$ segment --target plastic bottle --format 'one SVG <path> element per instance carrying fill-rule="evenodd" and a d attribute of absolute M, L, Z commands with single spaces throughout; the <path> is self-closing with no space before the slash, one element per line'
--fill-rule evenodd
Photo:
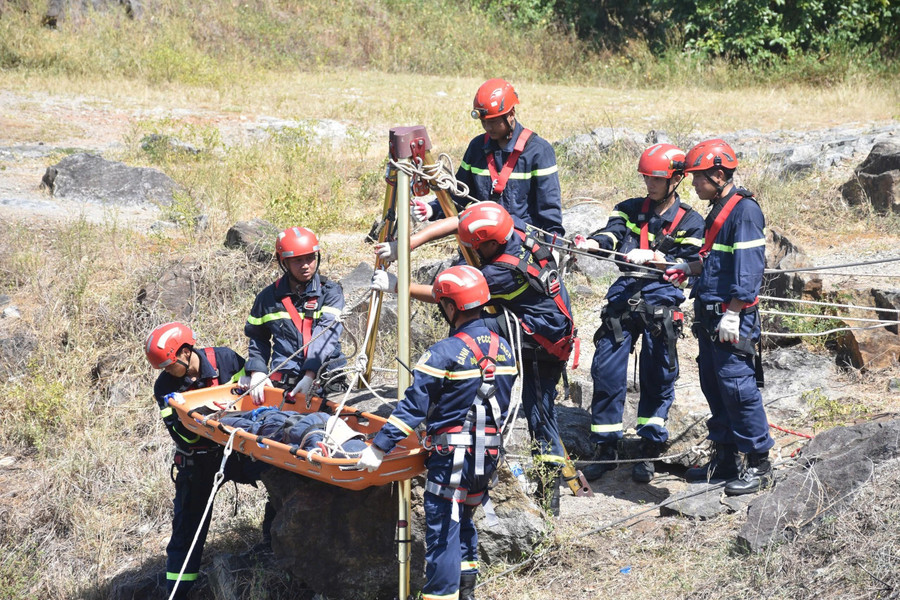
<path fill-rule="evenodd" d="M 524 470 L 520 463 L 516 461 L 510 461 L 509 464 L 510 471 L 517 480 L 523 492 L 527 493 L 527 489 L 528 483 Z"/>

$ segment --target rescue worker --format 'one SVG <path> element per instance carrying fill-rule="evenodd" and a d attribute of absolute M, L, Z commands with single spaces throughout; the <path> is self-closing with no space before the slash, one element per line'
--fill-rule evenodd
<path fill-rule="evenodd" d="M 481 318 L 481 310 L 491 297 L 484 277 L 478 269 L 465 265 L 458 265 L 441 272 L 435 280 L 430 293 L 451 328 L 449 337 L 434 344 L 422 355 L 413 371 L 413 381 L 389 419 L 359 458 L 358 467 L 374 471 L 381 465 L 383 457 L 422 422 L 426 420 L 426 445 L 432 449 L 426 462 L 427 472 L 424 500 L 426 524 L 426 580 L 421 598 L 425 600 L 473 600 L 478 568 L 478 536 L 472 516 L 477 505 L 484 505 L 488 523 L 496 522 L 487 492 L 502 454 L 500 430 L 507 416 L 511 390 L 517 371 L 513 354 L 508 343 L 488 328 Z"/>
<path fill-rule="evenodd" d="M 640 456 L 648 460 L 633 464 L 632 479 L 643 483 L 651 481 L 655 472 L 653 458 L 660 456 L 668 439 L 666 420 L 675 396 L 674 383 L 679 374 L 676 341 L 682 335 L 683 315 L 678 309 L 685 297 L 681 289 L 662 279 L 663 274 L 620 264 L 621 275 L 609 288 L 601 317 L 602 323 L 594 335 L 595 350 L 591 371 L 593 383 L 591 442 L 596 444 L 593 460 L 598 461 L 581 469 L 586 478 L 595 479 L 616 467 L 618 441 L 623 437 L 623 416 L 626 398 L 628 358 L 640 336 L 640 397 L 637 413 L 637 434 L 641 437 Z M 656 144 L 642 152 L 637 170 L 643 177 L 647 192 L 646 196 L 632 198 L 617 204 L 603 228 L 576 242 L 577 247 L 590 251 L 615 251 L 624 255 L 626 262 L 663 269 L 666 263 L 697 260 L 704 229 L 704 218 L 682 201 L 676 191 L 683 178 L 685 152 L 670 144 Z"/>
<path fill-rule="evenodd" d="M 551 252 L 536 239 L 540 236 L 523 223 L 518 222 L 498 203 L 487 201 L 470 205 L 455 219 L 446 219 L 410 236 L 410 247 L 414 248 L 450 233 L 457 233 L 460 243 L 476 251 L 482 263 L 480 268 L 489 286 L 492 305 L 501 309 L 499 313 L 486 319 L 489 328 L 508 340 L 522 339 L 523 409 L 534 444 L 533 453 L 536 463 L 545 472 L 539 479 L 538 494 L 553 514 L 558 516 L 560 472 L 566 461 L 566 453 L 560 438 L 555 409 L 557 386 L 577 340 L 568 293 L 560 277 Z M 383 291 L 394 291 L 396 278 L 385 271 L 378 271 L 373 278 L 373 288 Z M 411 284 L 411 296 L 428 301 L 428 287 L 421 284 Z M 507 328 L 503 307 L 512 313 L 513 329 Z M 456 222 L 455 230 L 449 232 L 445 225 Z"/>
<path fill-rule="evenodd" d="M 752 493 L 773 484 L 773 474 L 768 452 L 774 445 L 758 385 L 763 375 L 757 345 L 761 334 L 758 310 L 758 296 L 765 265 L 765 220 L 759 205 L 750 192 L 734 185 L 733 178 L 738 162 L 734 150 L 722 139 L 711 139 L 700 143 L 690 150 L 686 158 L 686 172 L 692 173 L 694 189 L 700 199 L 709 201 L 711 209 L 706 218 L 706 234 L 699 261 L 680 263 L 667 270 L 668 280 L 678 283 L 690 276 L 697 276 L 691 295 L 695 300 L 694 333 L 699 341 L 699 371 L 701 387 L 711 410 L 708 438 L 713 442 L 713 453 L 708 464 L 687 470 L 687 480 L 727 479 L 725 493 L 731 495 Z M 745 456 L 739 466 L 736 455 L 739 450 Z"/>
<path fill-rule="evenodd" d="M 244 328 L 245 335 L 249 338 L 247 369 L 251 376 L 249 390 L 255 404 L 263 404 L 263 387 L 272 386 L 290 391 L 292 396 L 346 391 L 346 382 L 341 370 L 347 363 L 341 351 L 340 338 L 343 328 L 339 318 L 345 304 L 342 287 L 319 273 L 321 255 L 318 238 L 310 229 L 292 226 L 278 234 L 275 246 L 276 254 L 283 276 L 265 288 L 257 295 Z M 321 390 L 314 386 L 318 377 L 321 381 Z"/>
<path fill-rule="evenodd" d="M 512 216 L 549 234 L 548 241 L 554 236 L 562 237 L 565 232 L 562 225 L 561 194 L 555 151 L 547 141 L 522 126 L 516 119 L 516 107 L 519 103 L 518 95 L 512 85 L 503 79 L 493 78 L 480 85 L 473 102 L 472 118 L 479 120 L 485 132 L 471 140 L 456 173 L 456 179 L 468 187 L 470 196 L 480 201 L 488 200 L 500 203 Z M 414 198 L 414 215 L 419 221 L 438 220 L 446 216 L 436 200 L 429 203 L 419 198 Z M 453 196 L 459 212 L 473 201 L 467 197 Z"/>
<path fill-rule="evenodd" d="M 166 579 L 170 596 L 184 564 L 188 559 L 175 598 L 186 598 L 198 577 L 202 554 L 210 523 L 211 511 L 201 525 L 201 521 L 209 496 L 213 492 L 214 478 L 220 467 L 223 455 L 223 447 L 198 435 L 183 426 L 176 413 L 166 402 L 167 394 L 238 382 L 243 378 L 245 360 L 228 347 L 197 348 L 194 332 L 185 323 L 173 322 L 160 325 L 150 333 L 144 345 L 145 356 L 153 368 L 163 370 L 156 379 L 153 392 L 164 423 L 175 444 L 173 471 L 177 468 L 171 538 L 167 546 Z M 224 481 L 255 484 L 266 465 L 233 452 L 226 464 Z M 263 544 L 268 547 L 274 510 L 271 503 L 267 503 L 263 525 Z M 188 552 L 199 527 L 200 531 L 195 548 L 188 558 Z"/>

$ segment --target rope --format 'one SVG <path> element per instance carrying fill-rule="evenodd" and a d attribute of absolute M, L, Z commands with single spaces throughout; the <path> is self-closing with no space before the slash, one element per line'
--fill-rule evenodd
<path fill-rule="evenodd" d="M 796 313 L 763 309 L 758 309 L 761 314 L 815 318 L 833 320 L 854 321 L 872 323 L 876 323 L 892 325 L 898 325 L 898 321 L 895 320 L 891 321 L 879 319 L 873 319 L 833 315 L 828 315 L 804 313 Z"/>
<path fill-rule="evenodd" d="M 900 314 L 900 309 L 879 308 L 877 307 L 846 304 L 841 304 L 807 300 L 788 298 L 783 298 L 761 295 L 757 296 L 762 300 L 768 300 L 782 302 L 792 302 L 796 303 L 841 308 L 850 308 L 875 311 L 878 312 L 891 312 Z"/>
<path fill-rule="evenodd" d="M 892 326 L 898 324 L 895 322 L 887 322 L 885 323 L 863 327 L 842 327 L 820 332 L 796 333 L 790 333 L 770 332 L 762 331 L 761 334 L 768 337 L 808 337 L 823 336 L 845 331 L 862 331 Z"/>
<path fill-rule="evenodd" d="M 227 460 L 232 452 L 233 448 L 234 437 L 239 429 L 235 427 L 232 431 L 227 442 L 224 447 L 223 455 L 218 472 L 215 475 L 211 491 L 207 503 L 195 534 L 170 595 L 168 600 L 173 600 L 183 576 L 189 560 L 193 552 L 206 519 L 209 514 L 218 490 L 224 480 L 224 472 Z"/>
<path fill-rule="evenodd" d="M 869 261 L 864 261 L 852 263 L 847 263 L 815 267 L 811 267 L 788 269 L 765 269 L 765 274 L 791 273 L 800 272 L 810 272 L 846 267 L 862 266 L 900 261 L 900 257 L 895 257 L 893 258 L 881 259 Z"/>
<path fill-rule="evenodd" d="M 513 425 L 517 419 L 518 413 L 522 403 L 522 394 L 523 390 L 522 377 L 517 377 L 514 386 L 515 391 L 511 399 L 512 403 L 509 408 L 506 421 L 502 424 L 500 428 L 503 439 L 503 447 L 507 447 L 511 442 L 514 429 Z M 517 366 L 520 376 L 523 372 L 522 345 L 522 331 L 518 324 L 518 320 L 513 313 L 505 307 L 503 307 L 507 330 L 514 333 L 514 340 L 509 340 L 512 345 L 512 349 L 517 361 Z M 515 322 L 515 328 L 512 327 Z"/>
<path fill-rule="evenodd" d="M 777 430 L 786 433 L 811 440 L 814 439 L 814 436 L 794 431 L 769 423 L 769 427 Z"/>

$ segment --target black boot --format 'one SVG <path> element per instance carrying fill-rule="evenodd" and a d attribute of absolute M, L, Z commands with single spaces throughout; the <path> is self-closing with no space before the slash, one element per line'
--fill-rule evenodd
<path fill-rule="evenodd" d="M 709 481 L 715 479 L 722 479 L 727 480 L 736 478 L 739 473 L 736 457 L 737 449 L 736 445 L 713 442 L 712 447 L 712 454 L 709 462 L 705 465 L 688 469 L 685 473 L 685 479 L 692 482 L 697 481 Z"/>
<path fill-rule="evenodd" d="M 636 482 L 643 483 L 647 483 L 651 481 L 655 473 L 654 460 L 645 460 L 634 464 L 632 468 L 632 479 Z M 640 457 L 648 459 L 655 459 L 661 455 L 665 444 L 645 439 L 642 439 L 639 447 Z"/>
<path fill-rule="evenodd" d="M 725 493 L 730 496 L 754 493 L 771 486 L 774 482 L 773 471 L 768 452 L 761 453 L 747 453 L 745 460 L 738 478 L 728 483 L 725 488 Z"/>
<path fill-rule="evenodd" d="M 475 600 L 474 592 L 477 579 L 477 572 L 473 571 L 465 571 L 461 573 L 460 579 L 459 600 Z"/>
<path fill-rule="evenodd" d="M 617 463 L 608 461 L 617 461 L 618 455 L 615 442 L 610 443 L 602 443 L 597 445 L 590 459 L 592 461 L 606 461 L 604 462 L 593 462 L 582 467 L 581 469 L 582 473 L 587 480 L 594 480 L 600 478 L 604 473 L 617 469 Z"/>

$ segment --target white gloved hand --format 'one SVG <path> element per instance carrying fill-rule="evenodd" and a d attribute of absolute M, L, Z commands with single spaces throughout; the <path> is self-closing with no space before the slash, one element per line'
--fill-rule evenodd
<path fill-rule="evenodd" d="M 361 455 L 356 465 L 358 469 L 367 469 L 370 473 L 378 469 L 382 463 L 385 452 L 373 445 L 368 445 Z"/>
<path fill-rule="evenodd" d="M 392 273 L 379 269 L 374 272 L 370 286 L 370 289 L 375 291 L 395 293 L 397 292 L 397 276 Z"/>
<path fill-rule="evenodd" d="M 689 263 L 678 263 L 667 268 L 663 277 L 664 280 L 678 287 L 684 287 L 687 283 L 689 277 L 691 273 L 691 269 Z"/>
<path fill-rule="evenodd" d="M 634 249 L 625 254 L 625 260 L 630 263 L 641 265 L 645 264 L 654 260 L 655 256 L 655 251 L 648 249 Z"/>
<path fill-rule="evenodd" d="M 290 396 L 296 397 L 301 394 L 304 398 L 308 398 L 314 383 L 314 377 L 307 375 L 305 375 L 290 392 Z"/>
<path fill-rule="evenodd" d="M 264 386 L 273 386 L 271 381 L 264 372 L 252 372 L 250 380 L 250 394 L 253 400 L 253 403 L 258 406 L 262 405 L 264 401 Z"/>
<path fill-rule="evenodd" d="M 578 233 L 574 238 L 574 244 L 576 249 L 587 251 L 589 252 L 599 250 L 600 247 L 598 242 L 596 240 L 588 238 Z"/>
<path fill-rule="evenodd" d="M 397 260 L 397 244 L 396 240 L 391 242 L 384 242 L 376 244 L 374 248 L 377 257 L 389 263 Z"/>
<path fill-rule="evenodd" d="M 551 254 L 558 268 L 562 268 L 562 262 L 569 253 L 563 253 L 562 249 L 553 248 L 551 250 Z"/>
<path fill-rule="evenodd" d="M 727 343 L 737 343 L 739 339 L 740 323 L 740 313 L 729 309 L 722 315 L 717 328 L 719 341 Z"/>
<path fill-rule="evenodd" d="M 419 222 L 425 222 L 430 220 L 433 215 L 433 209 L 430 203 L 420 198 L 414 198 L 411 202 L 411 213 L 414 219 Z"/>

